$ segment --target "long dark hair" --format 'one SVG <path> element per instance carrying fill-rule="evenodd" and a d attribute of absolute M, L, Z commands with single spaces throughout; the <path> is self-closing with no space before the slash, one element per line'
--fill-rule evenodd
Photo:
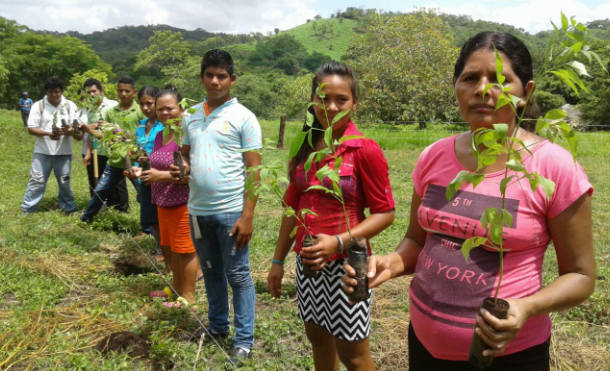
<path fill-rule="evenodd" d="M 476 51 L 481 49 L 496 50 L 503 53 L 509 59 L 512 68 L 522 84 L 524 92 L 528 82 L 533 80 L 533 64 L 531 55 L 526 45 L 518 38 L 508 33 L 500 32 L 485 31 L 477 34 L 466 41 L 462 47 L 460 54 L 455 64 L 453 79 L 454 85 L 462 72 L 469 57 Z M 538 117 L 540 112 L 532 96 L 530 99 L 524 117 L 527 119 L 534 119 Z M 531 130 L 533 125 L 525 124 L 524 128 Z M 521 114 L 521 109 L 518 109 L 518 113 Z"/>
<path fill-rule="evenodd" d="M 347 79 L 351 82 L 351 91 L 353 99 L 357 101 L 358 95 L 357 81 L 351 68 L 342 63 L 333 60 L 325 63 L 317 69 L 313 78 L 310 98 L 312 102 L 315 97 L 316 90 L 320 84 L 323 78 L 333 75 L 337 75 Z M 307 111 L 313 116 L 313 128 L 319 130 L 310 130 L 308 125 L 305 122 L 301 131 L 308 132 L 296 155 L 289 161 L 289 179 L 293 180 L 296 169 L 300 163 L 304 162 L 313 151 L 313 147 L 309 145 L 310 140 L 309 136 L 311 135 L 311 142 L 313 146 L 322 138 L 324 132 L 321 124 L 316 117 L 312 105 Z"/>

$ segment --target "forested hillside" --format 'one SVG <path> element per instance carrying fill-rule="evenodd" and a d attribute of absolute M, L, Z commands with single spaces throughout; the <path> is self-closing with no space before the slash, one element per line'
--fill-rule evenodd
<path fill-rule="evenodd" d="M 173 83 L 189 97 L 200 100 L 203 93 L 198 81 L 200 56 L 211 48 L 225 48 L 234 56 L 239 78 L 233 93 L 259 116 L 269 118 L 284 114 L 299 117 L 308 98 L 309 75 L 322 63 L 330 59 L 344 60 L 353 65 L 362 80 L 362 101 L 360 115 L 373 122 L 451 121 L 460 119 L 451 102 L 451 72 L 456 50 L 471 36 L 483 30 L 509 31 L 525 41 L 530 49 L 537 70 L 542 67 L 553 32 L 549 23 L 549 30 L 533 35 L 509 25 L 472 19 L 468 17 L 418 11 L 406 14 L 394 13 L 380 13 L 372 9 L 349 8 L 326 19 L 319 16 L 289 30 L 276 29 L 268 34 L 254 33 L 236 35 L 210 32 L 200 29 L 189 31 L 166 25 L 126 26 L 84 35 L 77 32 L 62 34 L 44 31 L 32 31 L 11 20 L 0 18 L 0 41 L 4 44 L 0 54 L 0 105 L 14 105 L 20 91 L 30 90 L 35 98 L 42 96 L 41 79 L 52 72 L 68 81 L 76 74 L 88 73 L 111 82 L 124 74 L 135 78 L 138 85 Z M 558 82 L 555 76 L 541 76 L 537 90 L 538 102 L 543 111 L 568 103 L 586 106 L 584 119 L 593 124 L 609 125 L 608 74 L 597 64 L 593 63 L 588 82 L 592 93 L 582 98 Z M 610 20 L 606 19 L 588 23 L 589 35 L 600 39 L 594 48 L 607 67 L 609 58 Z M 378 45 L 379 40 L 392 44 L 397 36 L 406 45 L 420 45 L 422 49 L 408 55 L 410 65 L 405 66 L 406 48 L 398 48 L 389 56 L 387 45 Z M 392 91 L 372 88 L 383 81 L 384 63 L 400 66 L 383 86 L 392 86 Z M 435 53 L 451 57 L 438 65 L 427 65 L 423 62 L 434 48 Z M 443 97 L 444 105 L 430 99 L 432 93 Z M 409 31 L 393 33 L 391 27 L 406 27 Z M 409 32 L 422 34 L 424 38 L 410 38 Z M 394 103 L 383 108 L 381 103 L 389 100 Z M 417 87 L 422 91 L 419 95 L 411 90 Z M 420 28 L 415 30 L 410 24 L 418 24 Z M 433 85 L 425 81 L 437 81 Z"/>

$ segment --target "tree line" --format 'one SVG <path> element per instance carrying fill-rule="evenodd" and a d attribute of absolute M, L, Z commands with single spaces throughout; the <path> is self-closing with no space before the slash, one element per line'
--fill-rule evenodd
<path fill-rule="evenodd" d="M 327 49 L 304 45 L 291 33 L 277 30 L 267 35 L 257 33 L 234 35 L 208 32 L 200 29 L 188 31 L 168 26 L 127 26 L 85 35 L 74 32 L 63 34 L 32 31 L 14 21 L 0 17 L 0 100 L 2 106 L 13 106 L 21 91 L 28 90 L 33 97 L 42 97 L 41 81 L 51 73 L 74 83 L 90 76 L 110 83 L 122 75 L 133 76 L 139 85 L 150 84 L 159 86 L 171 82 L 187 96 L 199 99 L 203 93 L 198 80 L 200 56 L 210 48 L 225 48 L 235 57 L 238 76 L 233 94 L 261 118 L 275 118 L 283 114 L 296 119 L 302 118 L 307 101 L 311 74 L 319 65 L 331 58 Z M 348 8 L 335 14 L 328 19 L 317 17 L 309 31 L 316 40 L 345 38 L 349 32 L 347 51 L 340 58 L 353 67 L 360 81 L 360 107 L 356 114 L 368 122 L 403 122 L 459 121 L 459 114 L 454 103 L 452 84 L 453 65 L 459 46 L 469 37 L 483 30 L 493 30 L 509 32 L 522 39 L 531 51 L 536 69 L 541 67 L 553 31 L 544 31 L 533 35 L 509 25 L 471 19 L 467 16 L 444 15 L 422 9 L 409 13 L 380 12 L 373 9 Z M 610 19 L 589 22 L 586 37 L 595 39 L 593 50 L 604 59 L 605 70 L 596 63 L 586 79 L 587 93 L 580 95 L 559 82 L 559 76 L 540 76 L 535 99 L 543 112 L 567 103 L 578 106 L 586 124 L 610 126 L 609 35 Z M 348 27 L 344 19 L 353 20 Z"/>

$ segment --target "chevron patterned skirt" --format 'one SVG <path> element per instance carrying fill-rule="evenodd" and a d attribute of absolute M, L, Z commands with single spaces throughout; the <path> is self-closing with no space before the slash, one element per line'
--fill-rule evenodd
<path fill-rule="evenodd" d="M 355 341 L 362 340 L 368 337 L 370 333 L 370 311 L 371 297 L 350 307 L 347 296 L 342 288 L 341 278 L 345 272 L 342 266 L 344 259 L 335 260 L 328 263 L 317 278 L 307 278 L 303 276 L 301 257 L 297 254 L 297 275 L 296 279 L 297 283 L 298 307 L 299 316 L 303 321 L 313 323 L 323 327 L 332 335 L 342 340 L 349 341 Z"/>

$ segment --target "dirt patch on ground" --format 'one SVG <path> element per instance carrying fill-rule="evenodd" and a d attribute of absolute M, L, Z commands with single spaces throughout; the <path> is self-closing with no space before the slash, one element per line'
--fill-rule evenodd
<path fill-rule="evenodd" d="M 97 343 L 96 348 L 101 353 L 105 355 L 112 351 L 117 352 L 126 352 L 130 357 L 137 358 L 144 358 L 149 356 L 150 346 L 149 340 L 138 334 L 128 331 L 122 331 L 113 333 L 103 338 Z"/>

